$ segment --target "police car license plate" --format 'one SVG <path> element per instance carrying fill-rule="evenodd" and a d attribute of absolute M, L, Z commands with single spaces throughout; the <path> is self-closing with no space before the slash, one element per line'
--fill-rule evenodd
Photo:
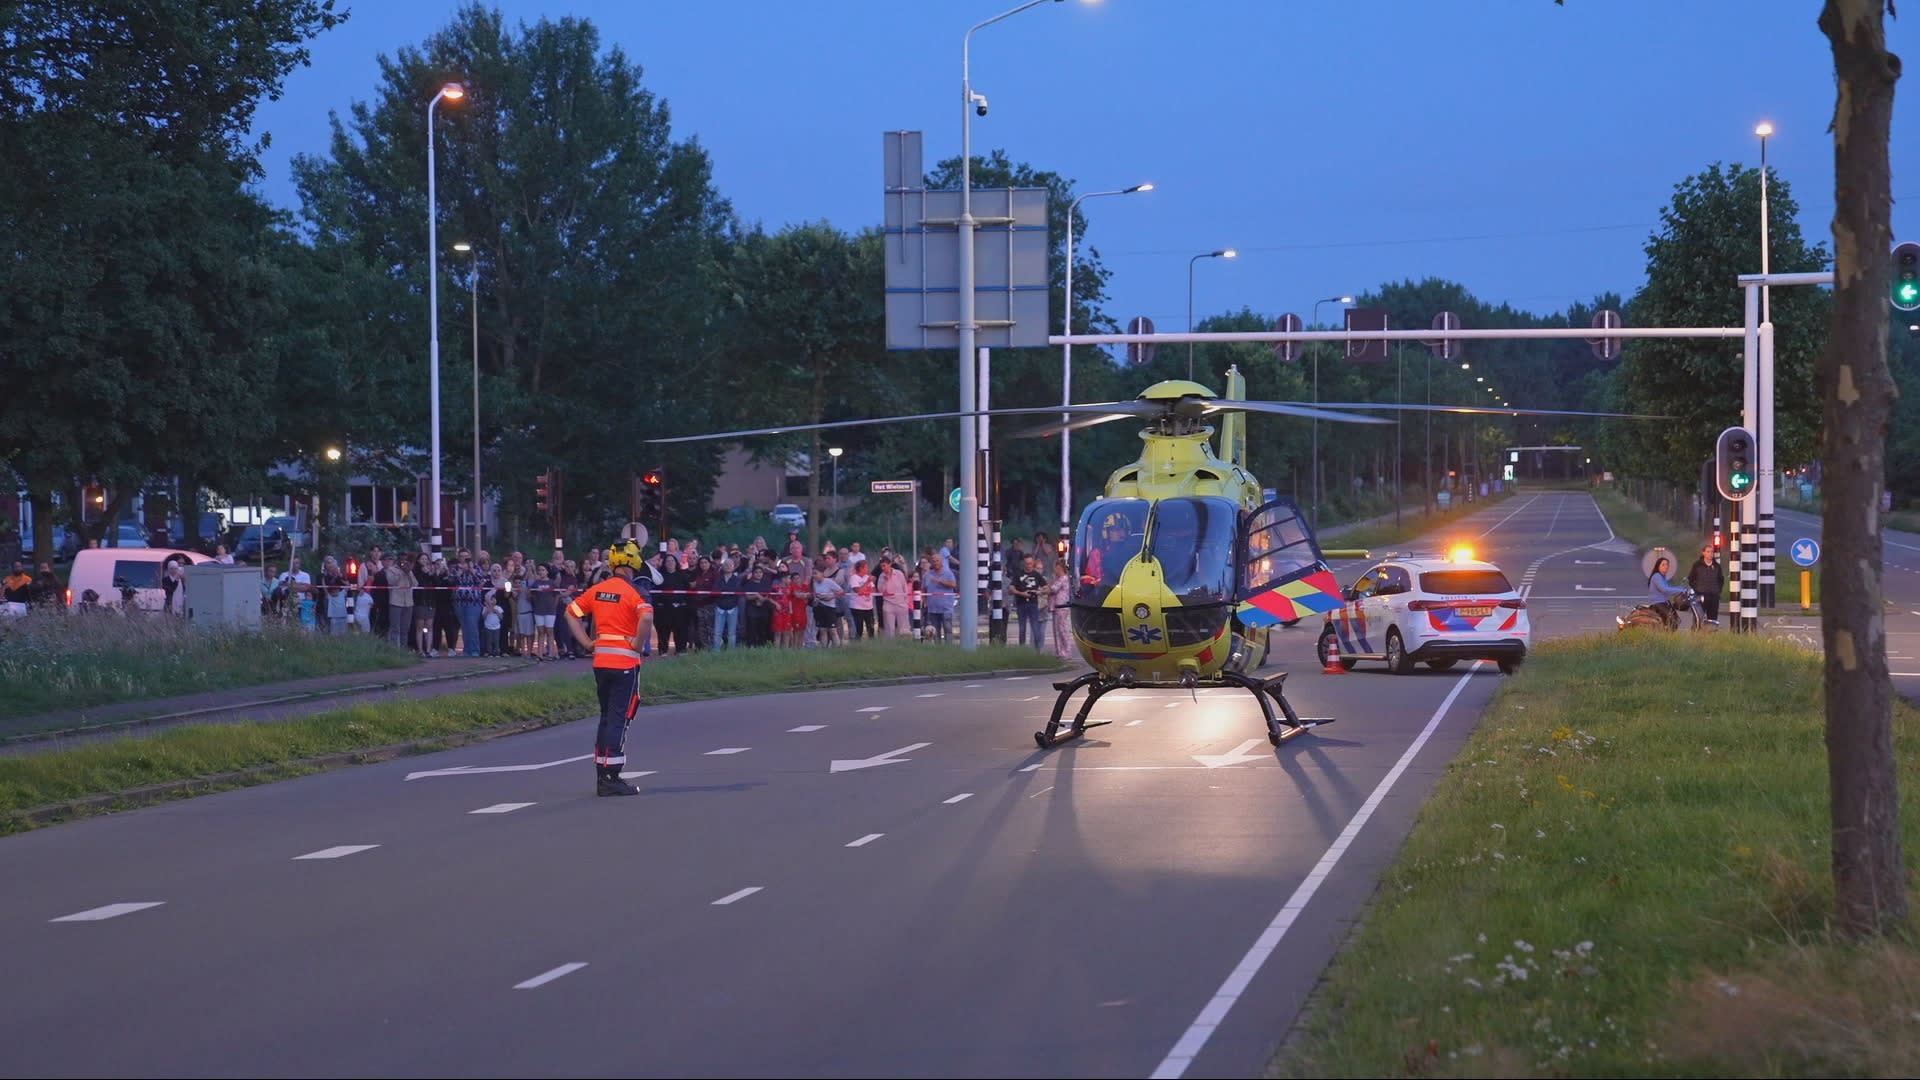
<path fill-rule="evenodd" d="M 1493 609 L 1489 606 L 1471 606 L 1469 607 L 1456 607 L 1456 612 L 1459 616 L 1469 618 L 1483 618 L 1491 615 Z"/>

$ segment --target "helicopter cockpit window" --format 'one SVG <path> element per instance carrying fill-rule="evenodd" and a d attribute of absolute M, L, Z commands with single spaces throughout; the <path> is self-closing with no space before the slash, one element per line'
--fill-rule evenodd
<path fill-rule="evenodd" d="M 1233 595 L 1233 543 L 1239 508 L 1232 500 L 1221 498 L 1176 498 L 1161 500 L 1155 504 L 1151 554 L 1159 562 L 1165 586 L 1186 604 L 1224 602 Z"/>
<path fill-rule="evenodd" d="M 1145 499 L 1110 499 L 1093 502 L 1082 514 L 1076 534 L 1075 553 L 1075 579 L 1079 583 L 1073 599 L 1094 602 L 1119 580 L 1124 563 L 1140 554 L 1151 505 Z"/>

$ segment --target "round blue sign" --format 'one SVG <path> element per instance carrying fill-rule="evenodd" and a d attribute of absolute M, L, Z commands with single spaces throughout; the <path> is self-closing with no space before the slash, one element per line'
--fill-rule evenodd
<path fill-rule="evenodd" d="M 1803 567 L 1811 567 L 1817 563 L 1820 552 L 1820 547 L 1817 541 L 1809 538 L 1801 538 L 1794 541 L 1790 546 L 1790 556 L 1795 563 Z"/>
<path fill-rule="evenodd" d="M 961 510 L 962 492 L 962 488 L 956 486 L 950 493 L 949 500 L 949 504 L 953 512 L 957 513 Z"/>

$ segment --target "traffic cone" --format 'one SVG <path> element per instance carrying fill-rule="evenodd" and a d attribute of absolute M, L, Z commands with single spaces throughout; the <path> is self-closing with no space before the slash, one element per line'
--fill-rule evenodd
<path fill-rule="evenodd" d="M 1322 673 L 1325 674 L 1340 675 L 1349 674 L 1348 669 L 1341 663 L 1337 635 L 1330 635 L 1327 640 L 1326 658 Z"/>

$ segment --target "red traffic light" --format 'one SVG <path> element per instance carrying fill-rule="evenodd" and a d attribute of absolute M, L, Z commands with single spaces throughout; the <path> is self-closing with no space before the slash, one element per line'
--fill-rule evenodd
<path fill-rule="evenodd" d="M 551 472 L 544 472 L 536 477 L 536 509 L 542 512 L 549 511 L 552 489 Z"/>
<path fill-rule="evenodd" d="M 659 487 L 662 482 L 662 473 L 658 470 L 652 470 L 643 474 L 642 479 L 643 483 L 649 487 Z"/>
<path fill-rule="evenodd" d="M 1712 536 L 1712 547 L 1716 550 L 1722 549 L 1723 544 L 1723 538 L 1721 534 L 1717 532 Z"/>
<path fill-rule="evenodd" d="M 349 558 L 347 565 L 347 574 L 350 579 L 357 579 L 359 572 L 359 564 L 357 559 Z"/>

